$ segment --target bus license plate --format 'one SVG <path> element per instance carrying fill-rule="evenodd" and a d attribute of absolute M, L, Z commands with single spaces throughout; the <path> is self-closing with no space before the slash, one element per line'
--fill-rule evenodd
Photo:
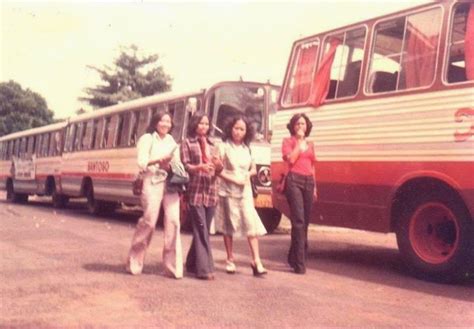
<path fill-rule="evenodd" d="M 270 194 L 259 194 L 255 200 L 254 198 L 255 207 L 258 208 L 272 208 L 273 206 L 272 202 L 272 198 Z"/>

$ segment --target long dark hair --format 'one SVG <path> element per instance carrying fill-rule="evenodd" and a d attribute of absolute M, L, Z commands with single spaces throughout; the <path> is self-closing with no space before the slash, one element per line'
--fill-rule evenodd
<path fill-rule="evenodd" d="M 206 117 L 209 119 L 208 115 L 206 114 L 202 111 L 196 111 L 191 117 L 188 124 L 187 135 L 189 137 L 196 137 L 196 131 L 198 126 L 202 119 L 202 118 Z M 208 136 L 210 132 L 210 127 L 207 134 Z M 210 119 L 209 122 L 210 124 Z"/>
<path fill-rule="evenodd" d="M 163 117 L 163 116 L 167 115 L 170 117 L 171 121 L 171 127 L 169 132 L 170 134 L 174 127 L 172 115 L 167 111 L 157 111 L 159 112 L 155 113 L 150 121 L 150 123 L 146 130 L 146 133 L 150 133 L 151 134 L 156 131 L 156 127 L 158 123 Z"/>
<path fill-rule="evenodd" d="M 287 128 L 293 137 L 296 133 L 294 127 L 296 123 L 300 118 L 304 118 L 306 122 L 307 128 L 305 133 L 305 137 L 307 137 L 310 135 L 313 125 L 306 114 L 302 113 L 298 113 L 294 115 L 293 115 L 288 124 L 287 123 Z"/>
<path fill-rule="evenodd" d="M 230 118 L 224 126 L 222 140 L 224 141 L 231 140 L 232 142 L 232 130 L 237 121 L 241 120 L 245 123 L 246 127 L 246 133 L 243 139 L 244 144 L 248 146 L 250 146 L 250 144 L 254 137 L 255 133 L 253 126 L 250 123 L 248 119 L 245 115 L 238 114 Z"/>

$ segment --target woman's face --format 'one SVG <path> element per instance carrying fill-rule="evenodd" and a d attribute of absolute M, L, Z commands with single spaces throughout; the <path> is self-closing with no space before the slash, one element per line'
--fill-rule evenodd
<path fill-rule="evenodd" d="M 196 134 L 199 136 L 206 136 L 209 129 L 209 120 L 207 116 L 203 116 L 198 124 L 198 125 L 196 129 Z"/>
<path fill-rule="evenodd" d="M 306 121 L 304 117 L 301 117 L 295 122 L 294 127 L 295 135 L 298 136 L 305 136 L 307 130 L 307 126 Z"/>
<path fill-rule="evenodd" d="M 158 122 L 155 128 L 159 135 L 166 135 L 170 131 L 172 124 L 170 115 L 166 114 L 164 114 Z"/>
<path fill-rule="evenodd" d="M 247 129 L 246 125 L 244 121 L 239 119 L 239 120 L 236 121 L 232 128 L 232 140 L 236 143 L 241 143 L 246 135 Z"/>

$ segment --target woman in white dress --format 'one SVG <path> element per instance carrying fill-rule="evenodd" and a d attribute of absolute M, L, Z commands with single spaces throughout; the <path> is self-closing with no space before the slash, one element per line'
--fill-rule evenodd
<path fill-rule="evenodd" d="M 253 137 L 253 131 L 246 117 L 239 115 L 230 120 L 224 129 L 223 143 L 219 146 L 219 155 L 223 164 L 223 171 L 218 175 L 221 179 L 218 190 L 218 200 L 215 217 L 216 230 L 222 233 L 227 254 L 226 269 L 227 273 L 235 273 L 236 269 L 233 254 L 233 237 L 247 236 L 252 258 L 251 267 L 255 276 L 260 276 L 267 273 L 260 259 L 258 236 L 265 235 L 266 231 L 255 209 L 250 180 L 251 176 L 256 175 L 256 167 L 251 155 L 249 144 Z"/>

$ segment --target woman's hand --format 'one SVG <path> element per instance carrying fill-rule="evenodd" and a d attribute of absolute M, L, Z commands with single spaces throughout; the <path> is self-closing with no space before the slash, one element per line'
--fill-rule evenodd
<path fill-rule="evenodd" d="M 318 192 L 316 188 L 315 187 L 313 194 L 313 201 L 318 201 Z"/>
<path fill-rule="evenodd" d="M 164 167 L 169 167 L 169 164 L 172 158 L 171 154 L 162 158 L 154 160 L 149 161 L 147 165 L 148 166 L 159 164 L 160 168 L 164 169 Z"/>
<path fill-rule="evenodd" d="M 200 171 L 208 174 L 216 170 L 213 164 L 211 163 L 204 163 L 199 165 L 198 166 L 198 171 Z"/>
<path fill-rule="evenodd" d="M 221 159 L 219 157 L 213 156 L 211 160 L 213 165 L 214 165 L 214 169 L 217 174 L 219 174 L 223 169 L 223 163 Z"/>

